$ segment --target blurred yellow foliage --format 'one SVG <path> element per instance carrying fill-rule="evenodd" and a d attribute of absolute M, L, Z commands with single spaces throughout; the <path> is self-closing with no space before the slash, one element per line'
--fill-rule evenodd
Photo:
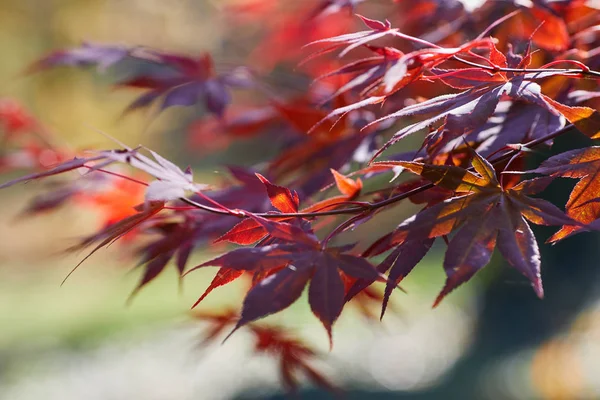
<path fill-rule="evenodd" d="M 0 0 L 0 53 L 4 57 L 0 67 L 0 97 L 14 97 L 19 99 L 66 144 L 74 148 L 106 146 L 108 142 L 89 127 L 100 129 L 129 144 L 152 144 L 147 132 L 162 132 L 167 125 L 170 113 L 153 122 L 153 114 L 138 114 L 119 118 L 122 111 L 137 94 L 131 91 L 114 91 L 107 86 L 112 77 L 100 77 L 93 71 L 65 68 L 29 75 L 23 74 L 24 69 L 38 58 L 56 49 L 78 45 L 83 41 L 132 45 L 143 45 L 191 54 L 214 50 L 219 36 L 219 22 L 214 16 L 214 6 L 209 3 L 187 0 L 34 0 L 24 1 Z"/>

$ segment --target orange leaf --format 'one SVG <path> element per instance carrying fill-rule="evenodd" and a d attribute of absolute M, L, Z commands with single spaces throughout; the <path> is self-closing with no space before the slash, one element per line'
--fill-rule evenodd
<path fill-rule="evenodd" d="M 600 115 L 597 111 L 587 107 L 572 107 L 557 102 L 547 96 L 543 95 L 545 101 L 549 103 L 584 134 L 593 139 L 600 138 Z"/>
<path fill-rule="evenodd" d="M 362 188 L 362 182 L 359 178 L 355 181 L 350 178 L 346 177 L 338 172 L 334 169 L 330 169 L 330 170 L 334 177 L 338 190 L 343 194 L 349 198 L 354 198 L 359 195 Z"/>
<path fill-rule="evenodd" d="M 574 178 L 579 180 L 573 189 L 565 207 L 567 216 L 587 225 L 600 217 L 600 202 L 596 201 L 600 192 L 600 147 L 593 146 L 586 148 L 573 150 L 550 157 L 537 168 L 531 172 L 539 173 L 556 177 Z M 580 230 L 581 227 L 573 225 L 566 225 L 549 239 L 550 243 L 561 240 Z"/>

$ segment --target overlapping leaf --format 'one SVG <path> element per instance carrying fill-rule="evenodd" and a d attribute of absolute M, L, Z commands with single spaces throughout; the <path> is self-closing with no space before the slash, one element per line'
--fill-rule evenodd
<path fill-rule="evenodd" d="M 140 96 L 128 107 L 128 111 L 147 107 L 162 98 L 160 109 L 176 106 L 190 106 L 202 101 L 208 111 L 218 116 L 222 116 L 226 107 L 231 101 L 230 88 L 246 88 L 252 85 L 252 78 L 246 68 L 235 68 L 219 75 L 215 72 L 212 59 L 209 54 L 203 54 L 196 58 L 178 54 L 161 52 L 144 48 L 103 45 L 85 43 L 81 46 L 73 49 L 56 51 L 38 61 L 30 67 L 30 71 L 38 71 L 59 66 L 83 66 L 96 65 L 103 70 L 126 59 L 131 59 L 150 64 L 156 69 L 149 73 L 140 73 L 118 83 L 118 86 L 145 89 L 146 93 Z"/>
<path fill-rule="evenodd" d="M 568 216 L 584 224 L 589 224 L 600 217 L 600 204 L 597 200 L 600 196 L 600 147 L 596 146 L 573 150 L 550 157 L 537 168 L 530 171 L 555 177 L 562 177 L 579 179 L 571 193 L 565 208 Z M 554 242 L 565 238 L 582 229 L 581 225 L 566 224 L 548 240 Z"/>
<path fill-rule="evenodd" d="M 75 251 L 87 248 L 98 243 L 87 256 L 83 258 L 65 279 L 66 280 L 83 262 L 100 249 L 109 245 L 140 226 L 140 225 L 160 212 L 164 207 L 164 202 L 157 201 L 144 204 L 138 207 L 138 213 L 125 218 L 108 226 L 96 233 L 87 237 L 78 244 L 68 250 Z M 161 254 L 146 265 L 146 269 L 143 277 L 136 291 L 144 285 L 156 277 L 166 263 L 164 260 L 165 254 Z"/>
<path fill-rule="evenodd" d="M 520 101 L 501 101 L 493 114 L 484 125 L 476 129 L 464 138 L 460 137 L 453 140 L 454 135 L 450 133 L 450 140 L 444 139 L 435 150 L 445 154 L 464 144 L 464 140 L 477 146 L 477 151 L 483 155 L 493 154 L 511 144 L 525 143 L 531 140 L 542 138 L 565 127 L 565 118 L 537 105 Z M 552 141 L 548 139 L 547 144 L 551 145 Z"/>
<path fill-rule="evenodd" d="M 379 273 L 384 273 L 389 272 L 384 293 L 382 299 L 382 307 L 380 317 L 382 319 L 388 306 L 390 297 L 394 289 L 398 287 L 399 283 L 405 278 L 429 251 L 435 239 L 424 239 L 406 240 L 395 248 L 376 268 Z M 364 279 L 356 279 L 352 286 L 348 288 L 346 295 L 346 301 L 352 300 L 358 295 L 367 289 L 375 281 Z"/>
<path fill-rule="evenodd" d="M 376 280 L 380 275 L 371 264 L 363 258 L 345 253 L 346 248 L 330 248 L 322 249 L 317 239 L 302 240 L 297 232 L 293 237 L 289 235 L 292 225 L 280 222 L 271 221 L 268 225 L 259 219 L 270 235 L 288 242 L 253 248 L 242 248 L 234 250 L 220 257 L 206 262 L 191 270 L 207 266 L 216 266 L 237 271 L 249 271 L 255 273 L 283 266 L 284 268 L 260 281 L 250 290 L 246 296 L 242 313 L 236 329 L 248 323 L 286 308 L 298 299 L 309 281 L 309 301 L 312 311 L 321 320 L 331 338 L 331 327 L 340 314 L 344 304 L 345 291 L 340 272 L 359 279 Z"/>
<path fill-rule="evenodd" d="M 544 200 L 528 197 L 546 188 L 551 179 L 546 178 L 524 181 L 509 189 L 504 189 L 496 178 L 494 169 L 488 161 L 474 153 L 473 166 L 477 174 L 458 167 L 431 165 L 414 162 L 397 161 L 398 165 L 422 176 L 443 188 L 454 191 L 459 195 L 429 207 L 401 223 L 392 234 L 385 236 L 373 245 L 366 254 L 373 255 L 408 241 L 430 239 L 455 233 L 449 243 L 444 262 L 447 278 L 446 285 L 435 302 L 435 306 L 452 290 L 469 279 L 489 262 L 493 249 L 497 247 L 509 264 L 518 270 L 529 279 L 537 295 L 542 298 L 543 292 L 540 271 L 539 249 L 527 222 L 543 225 L 571 225 L 575 222 L 552 204 Z"/>
<path fill-rule="evenodd" d="M 362 88 L 365 99 L 337 109 L 328 115 L 327 120 L 366 106 L 379 103 L 408 84 L 422 78 L 424 73 L 430 70 L 461 53 L 466 53 L 478 48 L 488 48 L 493 45 L 490 39 L 477 39 L 455 48 L 443 48 L 434 44 L 428 43 L 431 47 L 414 51 L 406 54 L 392 48 L 383 48 L 369 47 L 382 56 L 363 59 L 351 63 L 324 76 L 328 76 L 353 72 L 356 76 L 335 94 L 341 94 L 351 89 Z M 392 28 L 388 21 L 382 22 L 359 16 L 372 31 L 363 31 L 316 41 L 310 44 L 316 44 L 325 43 L 333 46 L 329 49 L 346 46 L 340 53 L 340 57 L 357 48 L 366 45 L 371 41 L 388 36 L 403 38 L 422 44 L 427 42 L 402 33 L 396 28 Z M 495 75 L 484 72 L 486 80 L 492 80 Z M 470 74 L 477 75 L 477 71 Z"/>
<path fill-rule="evenodd" d="M 455 137 L 467 133 L 484 125 L 493 114 L 500 100 L 505 96 L 533 104 L 544 109 L 554 115 L 562 115 L 584 133 L 595 139 L 600 133 L 600 118 L 597 112 L 589 108 L 583 107 L 572 107 L 561 104 L 542 94 L 540 85 L 532 80 L 551 75 L 531 73 L 517 76 L 503 83 L 494 85 L 481 85 L 460 93 L 440 96 L 402 109 L 384 117 L 374 123 L 391 118 L 398 118 L 410 116 L 433 114 L 433 116 L 421 121 L 409 125 L 396 132 L 390 140 L 377 152 L 375 157 L 392 145 L 410 135 L 443 120 L 443 129 Z"/>
<path fill-rule="evenodd" d="M 525 58 L 517 65 L 513 65 L 513 58 L 509 59 L 496 48 L 493 41 L 479 39 L 456 48 L 443 48 L 430 43 L 431 47 L 404 54 L 387 51 L 379 60 L 369 58 L 354 62 L 333 72 L 334 74 L 360 71 L 350 84 L 354 88 L 367 83 L 368 93 L 362 92 L 363 100 L 338 108 L 329 114 L 326 119 L 335 118 L 369 105 L 381 103 L 397 90 L 418 79 L 426 80 L 439 79 L 451 87 L 469 90 L 456 94 L 447 94 L 405 107 L 395 112 L 389 113 L 370 124 L 376 124 L 389 119 L 433 115 L 423 120 L 404 127 L 393 136 L 375 155 L 379 155 L 388 147 L 409 135 L 437 124 L 442 126 L 437 131 L 445 135 L 444 140 L 448 141 L 458 136 L 472 132 L 484 126 L 494 113 L 500 101 L 509 98 L 514 101 L 524 102 L 540 107 L 552 116 L 563 116 L 588 136 L 594 138 L 600 135 L 600 115 L 592 109 L 584 107 L 573 107 L 562 104 L 543 94 L 537 80 L 555 76 L 582 77 L 578 73 L 565 70 L 555 70 L 527 72 Z M 365 19 L 365 23 L 372 28 L 372 32 L 365 31 L 333 38 L 328 43 L 338 46 L 347 45 L 342 54 L 359 46 L 366 45 L 370 40 L 389 35 L 407 38 L 419 43 L 419 39 L 409 37 L 383 23 Z M 463 54 L 471 54 L 476 48 L 485 48 L 490 52 L 485 64 L 495 66 L 492 70 L 477 67 L 448 70 L 439 69 L 438 65 Z M 523 68 L 523 73 L 502 72 L 503 68 Z"/>

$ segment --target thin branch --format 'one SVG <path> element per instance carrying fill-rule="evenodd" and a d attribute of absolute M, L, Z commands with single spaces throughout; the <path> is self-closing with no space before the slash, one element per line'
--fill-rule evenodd
<path fill-rule="evenodd" d="M 322 242 L 322 248 L 327 247 L 328 242 L 337 234 L 342 232 L 354 223 L 369 214 L 366 211 L 362 213 L 350 218 L 343 222 L 333 230 L 330 233 Z"/>
<path fill-rule="evenodd" d="M 588 69 L 570 69 L 548 68 L 516 68 L 500 67 L 498 68 L 463 59 L 463 58 L 454 55 L 453 59 L 467 65 L 474 67 L 483 69 L 494 72 L 502 72 L 525 73 L 533 73 L 554 72 L 558 72 L 566 74 L 578 74 L 591 76 L 596 78 L 600 78 L 600 72 Z M 569 62 L 568 60 L 564 60 L 565 62 Z"/>
<path fill-rule="evenodd" d="M 241 215 L 221 209 L 219 209 L 208 206 L 202 204 L 185 197 L 180 197 L 179 200 L 198 209 L 199 209 L 216 214 L 234 216 L 242 217 Z"/>
<path fill-rule="evenodd" d="M 395 203 L 434 187 L 434 183 L 427 183 L 408 191 L 392 196 L 387 199 L 372 203 L 363 203 L 365 205 L 327 211 L 315 212 L 281 213 L 256 213 L 255 215 L 268 219 L 285 218 L 314 218 L 324 216 L 358 214 L 379 209 Z M 574 128 L 574 124 L 569 124 L 564 127 L 547 135 L 523 144 L 522 146 L 528 148 L 534 147 L 564 134 L 570 131 Z M 217 214 L 235 216 L 241 218 L 246 216 L 234 210 L 227 211 L 206 206 L 186 198 L 179 199 L 188 204 L 203 210 Z M 509 151 L 490 160 L 489 161 L 493 164 L 501 163 L 509 159 L 522 150 L 514 149 Z M 473 171 L 472 167 L 467 170 Z"/>
<path fill-rule="evenodd" d="M 466 60 L 458 56 L 453 56 L 452 59 L 471 66 L 484 69 L 489 71 L 498 72 L 526 73 L 530 72 L 534 73 L 539 72 L 560 72 L 586 75 L 598 78 L 600 78 L 600 72 L 591 70 L 589 68 L 573 69 L 559 69 L 537 68 L 530 69 L 522 68 L 495 67 L 487 65 L 480 64 L 472 61 Z M 421 44 L 427 45 L 437 49 L 442 49 L 443 47 L 436 44 L 409 35 L 403 34 L 397 30 L 392 33 L 398 37 L 406 39 Z M 518 14 L 518 11 L 509 14 L 494 23 L 479 36 L 477 37 L 479 38 L 500 23 Z M 569 60 L 564 60 L 566 62 L 572 62 Z M 556 60 L 556 62 L 563 61 L 563 60 Z"/>

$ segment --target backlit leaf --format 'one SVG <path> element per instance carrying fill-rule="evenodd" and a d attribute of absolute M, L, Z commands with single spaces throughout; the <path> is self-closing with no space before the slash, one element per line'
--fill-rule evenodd
<path fill-rule="evenodd" d="M 298 211 L 299 199 L 297 194 L 284 187 L 273 184 L 263 176 L 257 173 L 256 175 L 260 181 L 264 184 L 270 200 L 274 207 L 284 213 L 293 213 Z"/>

